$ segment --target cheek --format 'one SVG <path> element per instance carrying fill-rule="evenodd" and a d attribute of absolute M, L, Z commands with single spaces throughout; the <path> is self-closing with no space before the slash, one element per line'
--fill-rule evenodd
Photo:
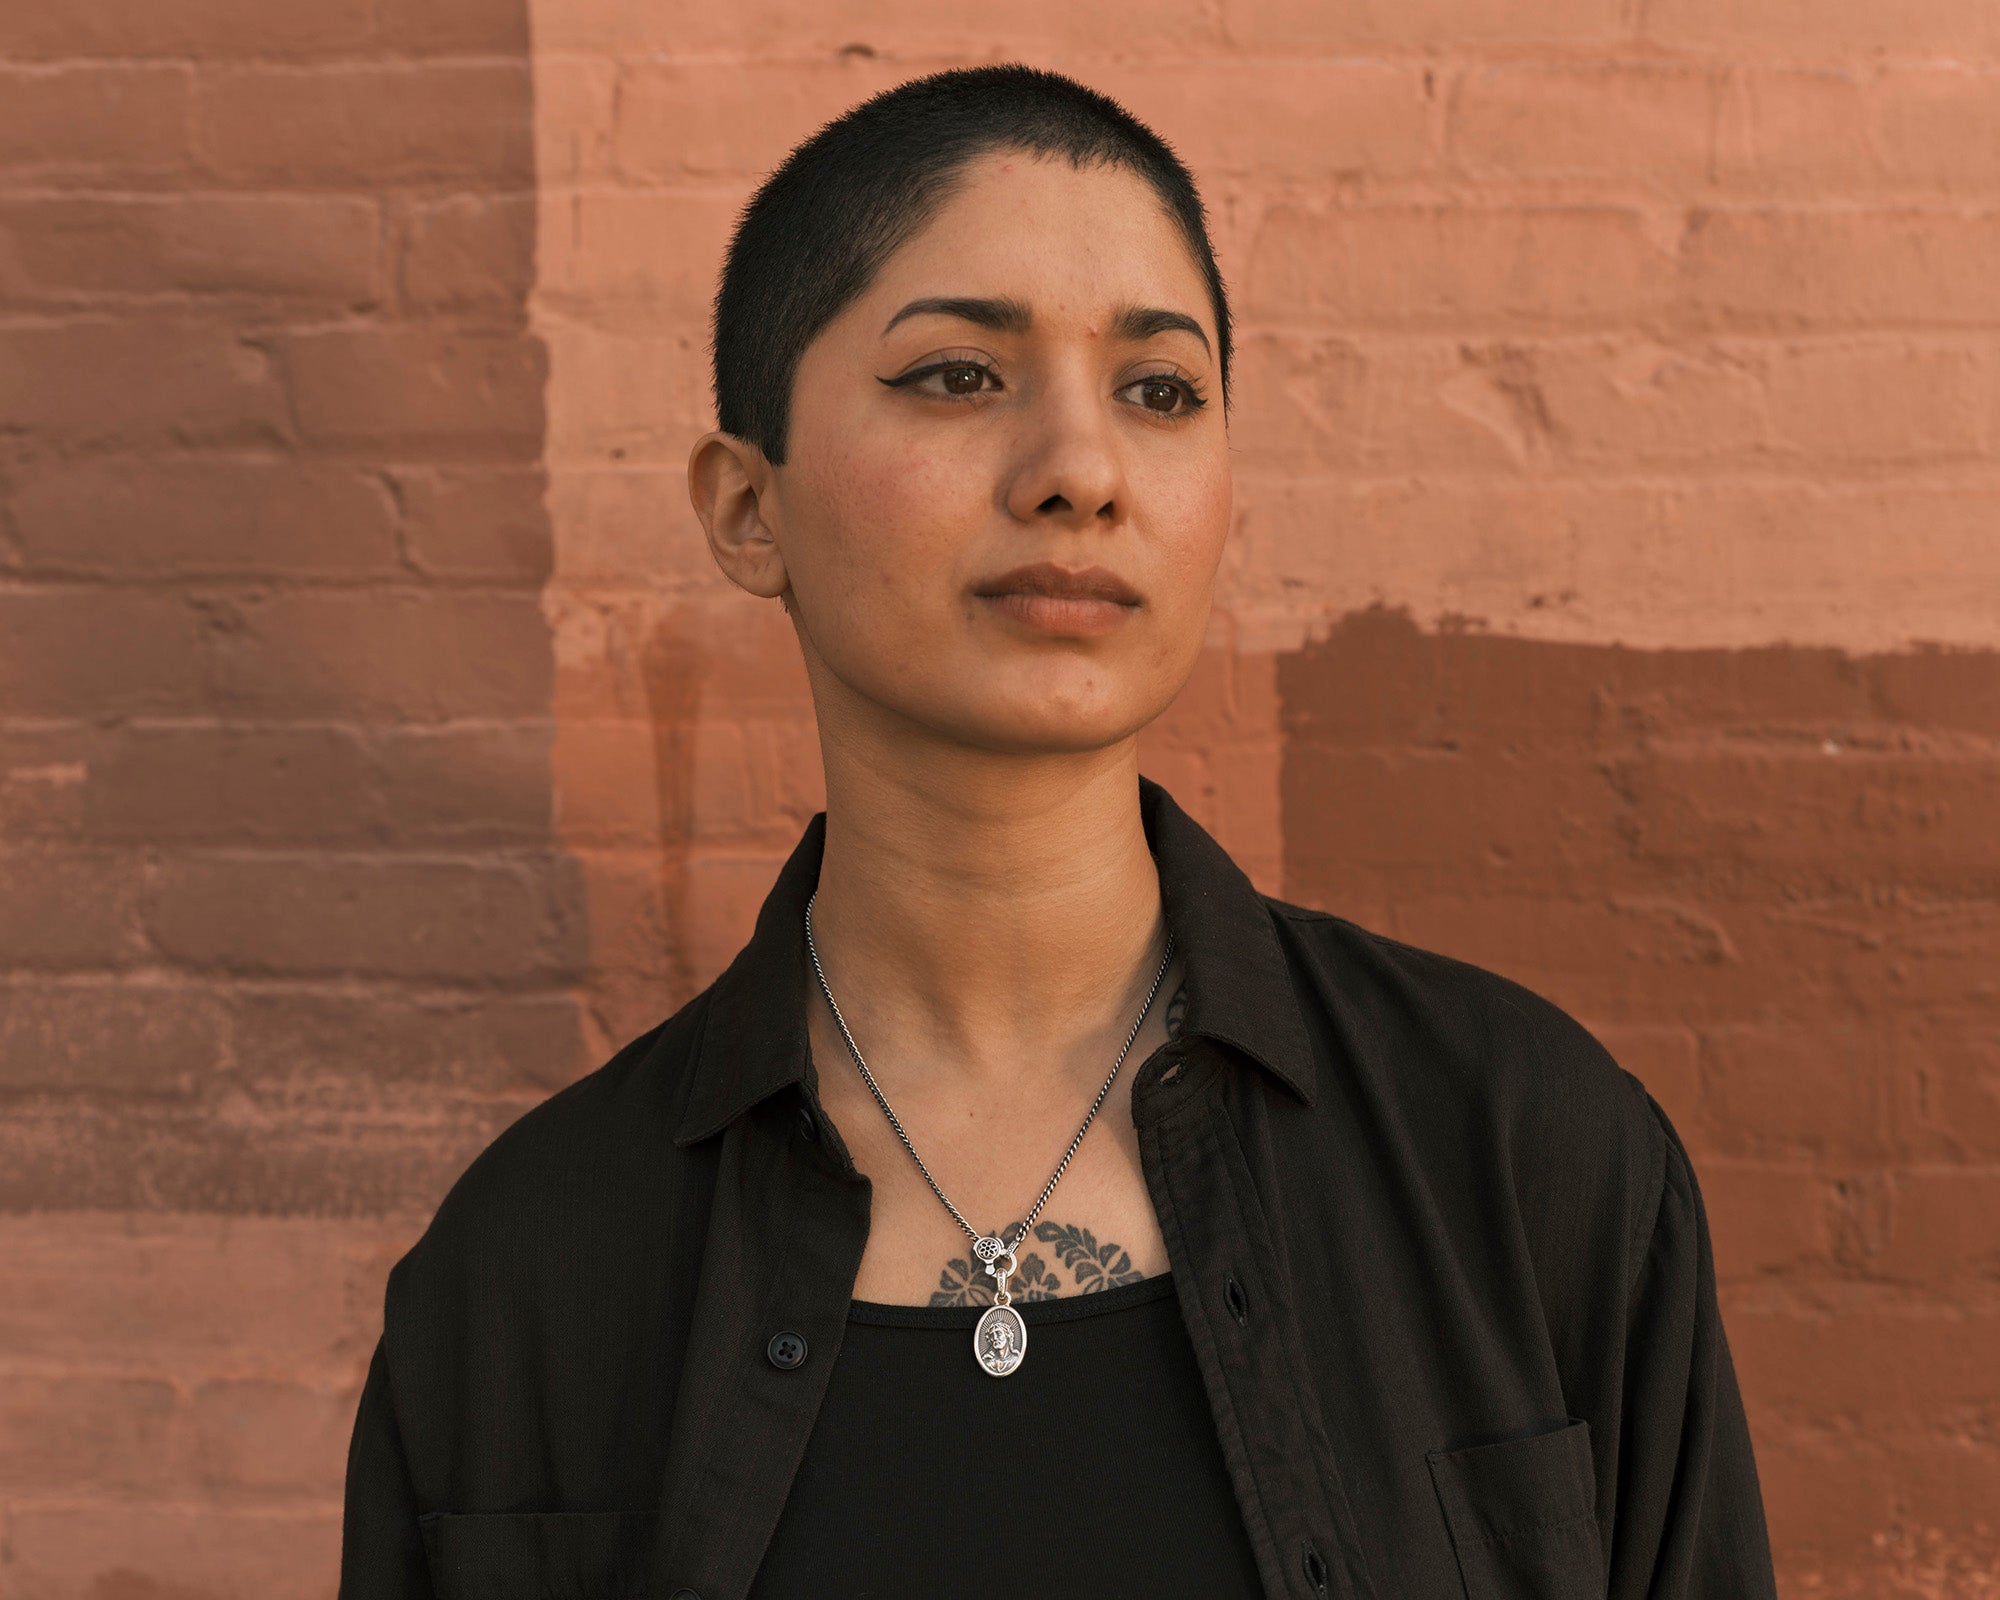
<path fill-rule="evenodd" d="M 824 548 L 843 572 L 868 580 L 871 590 L 929 593 L 953 578 L 952 561 L 967 507 L 957 502 L 967 497 L 967 473 L 936 453 L 897 448 L 883 440 L 872 449 L 858 439 L 819 488 Z M 976 524 L 978 505 L 969 508 Z"/>

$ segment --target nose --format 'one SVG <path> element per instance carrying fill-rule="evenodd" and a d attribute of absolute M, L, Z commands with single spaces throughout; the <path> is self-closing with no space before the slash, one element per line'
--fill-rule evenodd
<path fill-rule="evenodd" d="M 1025 415 L 1019 450 L 1006 495 L 1008 509 L 1021 522 L 1052 521 L 1060 527 L 1082 529 L 1103 523 L 1114 524 L 1124 516 L 1123 462 L 1109 407 L 1117 402 L 1098 393 L 1094 381 L 1072 373 L 1045 386 Z"/>

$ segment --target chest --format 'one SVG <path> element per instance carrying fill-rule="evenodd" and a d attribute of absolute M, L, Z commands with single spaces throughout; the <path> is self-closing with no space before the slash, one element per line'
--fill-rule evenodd
<path fill-rule="evenodd" d="M 1160 1275 L 1169 1269 L 1167 1249 L 1142 1170 L 1130 1088 L 1147 1056 L 1169 1037 L 1165 1020 L 1149 1019 L 1016 1254 L 1019 1269 L 1009 1283 L 1017 1302 L 1089 1293 Z M 852 1295 L 857 1300 L 898 1305 L 989 1304 L 994 1281 L 973 1254 L 971 1237 L 941 1201 L 837 1038 L 824 1044 L 816 1033 L 813 1046 L 822 1104 L 871 1187 L 870 1227 Z M 889 1099 L 930 1175 L 974 1229 L 1012 1235 L 1040 1198 L 1088 1111 L 1098 1083 L 1030 1096 L 908 1095 Z"/>

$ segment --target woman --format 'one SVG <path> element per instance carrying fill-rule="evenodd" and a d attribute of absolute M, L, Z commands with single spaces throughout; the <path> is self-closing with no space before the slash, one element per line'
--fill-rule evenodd
<path fill-rule="evenodd" d="M 827 790 L 734 964 L 681 1011 L 512 1126 L 470 1167 L 393 1274 L 349 1456 L 342 1595 L 716 1599 L 964 1594 L 1745 1597 L 1774 1593 L 1755 1466 L 1716 1299 L 1706 1222 L 1688 1155 L 1657 1102 L 1571 1018 L 1503 978 L 1267 897 L 1136 763 L 1135 741 L 1193 671 L 1229 519 L 1228 308 L 1193 183 L 1163 142 L 1111 102 L 1057 74 L 1007 66 L 943 73 L 876 96 L 803 144 L 751 201 L 733 240 L 715 313 L 718 423 L 690 456 L 690 494 L 723 572 L 790 613 L 816 701 Z"/>

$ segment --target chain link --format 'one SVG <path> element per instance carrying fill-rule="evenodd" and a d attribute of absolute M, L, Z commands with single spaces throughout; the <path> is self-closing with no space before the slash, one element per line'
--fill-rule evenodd
<path fill-rule="evenodd" d="M 867 1085 L 898 1136 L 941 1201 L 975 1243 L 982 1237 L 964 1218 L 930 1173 L 866 1064 L 849 1031 L 822 969 L 812 933 L 812 912 L 817 890 L 808 900 L 805 916 L 806 939 L 816 975 L 841 1033 Z M 1112 1068 L 1050 1180 L 1021 1225 L 1021 1232 L 1009 1244 L 1010 1249 L 1024 1241 L 1075 1153 L 1117 1075 L 1146 1017 L 1171 962 L 1174 941 L 1169 929 L 1161 963 L 1142 1008 Z"/>

